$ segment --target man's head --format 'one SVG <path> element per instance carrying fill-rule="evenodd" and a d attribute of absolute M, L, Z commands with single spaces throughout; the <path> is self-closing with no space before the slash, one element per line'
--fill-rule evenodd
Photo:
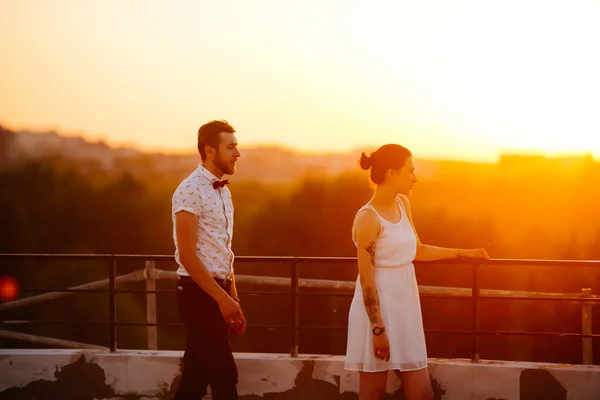
<path fill-rule="evenodd" d="M 219 121 L 215 120 L 207 123 L 201 126 L 198 131 L 198 148 L 203 164 L 210 170 L 214 169 L 213 173 L 220 178 L 224 174 L 231 175 L 235 173 L 235 164 L 240 155 L 237 146 L 238 144 L 235 135 L 235 129 L 224 120 Z"/>

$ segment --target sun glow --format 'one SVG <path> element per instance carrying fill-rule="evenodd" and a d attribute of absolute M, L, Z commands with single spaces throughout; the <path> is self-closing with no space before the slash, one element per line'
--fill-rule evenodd
<path fill-rule="evenodd" d="M 89 137 L 102 137 L 111 143 L 133 143 L 148 150 L 193 151 L 195 129 L 208 119 L 225 118 L 240 132 L 240 145 L 275 144 L 311 151 L 345 150 L 399 141 L 424 157 L 495 159 L 501 151 L 586 152 L 600 156 L 600 96 L 600 53 L 593 50 L 600 35 L 600 4 L 593 2 L 558 2 L 546 3 L 511 1 L 496 3 L 473 1 L 435 2 L 392 1 L 379 3 L 334 1 L 276 2 L 270 1 L 201 3 L 133 0 L 97 3 L 66 0 L 44 3 L 27 0 L 0 4 L 0 34 L 9 40 L 0 41 L 0 51 L 3 55 L 3 77 L 0 83 L 0 123 L 15 127 L 57 128 L 61 131 L 85 131 Z"/>

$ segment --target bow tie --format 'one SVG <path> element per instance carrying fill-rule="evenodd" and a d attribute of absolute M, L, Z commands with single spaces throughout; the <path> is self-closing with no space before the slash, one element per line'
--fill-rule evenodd
<path fill-rule="evenodd" d="M 218 180 L 213 182 L 212 185 L 214 189 L 222 188 L 223 187 L 230 182 L 226 179 L 224 180 Z"/>

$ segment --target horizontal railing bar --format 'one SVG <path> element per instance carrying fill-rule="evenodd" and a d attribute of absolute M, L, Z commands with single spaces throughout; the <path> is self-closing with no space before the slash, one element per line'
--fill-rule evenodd
<path fill-rule="evenodd" d="M 108 279 L 90 283 L 66 289 L 59 289 L 52 292 L 0 304 L 0 311 L 24 306 L 71 295 L 77 292 L 101 293 L 108 292 L 108 289 L 91 289 L 107 286 Z M 514 291 L 491 289 L 481 289 L 479 298 L 503 300 L 507 299 L 528 300 L 562 300 L 576 302 L 583 301 L 579 295 L 570 293 L 553 293 Z M 471 288 L 440 287 L 419 285 L 421 296 L 425 297 L 448 298 L 471 298 Z M 326 288 L 353 291 L 355 286 L 355 281 L 341 281 L 303 278 L 299 280 L 299 286 L 303 288 Z M 253 283 L 280 286 L 290 286 L 290 278 L 240 275 L 236 278 L 239 283 Z M 146 271 L 140 270 L 116 278 L 118 283 L 136 282 L 144 280 Z M 152 272 L 157 279 L 178 279 L 176 272 L 156 269 Z M 265 294 L 278 295 L 285 295 L 292 292 L 262 292 L 258 293 L 245 291 L 239 293 L 253 296 Z M 117 289 L 116 293 L 152 293 L 143 289 Z M 342 294 L 335 293 L 327 294 L 320 294 L 300 291 L 300 295 L 316 296 L 320 295 L 345 296 Z M 588 302 L 600 302 L 600 296 L 594 295 L 584 299 Z M 175 291 L 165 290 L 159 290 L 154 293 L 172 293 Z M 25 289 L 24 291 L 35 290 L 33 289 Z"/>
<path fill-rule="evenodd" d="M 538 295 L 532 291 L 530 296 L 519 296 L 508 293 L 505 295 L 491 295 L 483 294 L 487 291 L 483 288 L 478 299 L 509 300 L 549 300 L 553 301 L 588 302 L 593 303 L 600 302 L 600 296 L 586 297 L 585 298 L 561 293 L 549 293 L 553 296 L 544 295 Z M 49 288 L 45 289 L 24 289 L 20 291 L 23 293 L 45 293 L 50 292 L 59 293 L 63 292 L 72 293 L 102 293 L 106 294 L 110 293 L 110 289 L 68 289 Z M 146 294 L 150 293 L 161 294 L 175 294 L 178 290 L 170 289 L 158 289 L 154 290 L 136 289 L 117 289 L 113 292 L 117 294 L 129 293 Z M 324 292 L 299 292 L 298 295 L 303 296 L 332 296 L 351 297 L 354 293 Z M 426 293 L 420 293 L 420 297 L 449 298 L 470 298 L 470 295 L 434 293 Z M 258 296 L 267 295 L 291 295 L 290 291 L 264 292 L 238 291 L 239 294 Z M 448 288 L 451 289 L 463 289 L 461 288 Z M 438 287 L 442 289 L 447 287 Z"/>
<path fill-rule="evenodd" d="M 102 293 L 106 294 L 110 293 L 110 289 L 67 289 L 50 288 L 46 289 L 29 289 L 21 290 L 22 293 L 39 293 L 54 292 L 58 293 L 62 292 L 73 293 Z M 178 291 L 174 289 L 158 289 L 154 290 L 136 289 L 117 289 L 113 292 L 117 294 L 122 293 L 128 293 L 147 294 L 151 293 L 158 294 L 174 294 Z M 242 291 L 238 291 L 238 294 L 255 295 L 291 295 L 291 292 L 286 291 L 262 292 Z M 332 292 L 331 295 L 339 295 L 339 293 Z M 351 295 L 346 293 L 342 295 Z"/>
<path fill-rule="evenodd" d="M 275 286 L 291 286 L 291 277 L 266 276 L 246 275 L 235 275 L 236 283 L 268 285 Z M 318 287 L 322 288 L 354 290 L 355 281 L 346 281 L 321 279 L 301 278 L 299 281 L 299 286 L 313 288 Z M 169 271 L 160 269 L 156 269 L 154 272 L 156 279 L 165 279 L 176 280 L 180 278 L 175 271 Z"/>
<path fill-rule="evenodd" d="M 477 333 L 480 335 L 509 335 L 532 336 L 569 337 L 586 338 L 600 338 L 600 334 L 585 334 L 570 332 L 544 332 L 506 331 L 481 330 Z M 17 320 L 15 321 L 0 321 L 0 325 L 35 325 L 39 324 L 58 325 L 110 325 L 110 321 L 37 321 Z M 116 322 L 115 325 L 120 326 L 184 326 L 179 322 L 163 322 L 157 323 L 135 322 Z M 306 330 L 347 330 L 347 326 L 342 326 L 300 325 L 297 329 Z M 424 333 L 443 334 L 471 335 L 473 333 L 469 330 L 447 330 L 425 329 Z M 292 329 L 292 325 L 272 325 L 250 324 L 246 328 L 286 329 Z"/>
<path fill-rule="evenodd" d="M 0 304 L 0 312 L 7 310 L 31 305 L 72 295 L 72 293 L 66 292 L 52 292 L 50 293 L 45 293 L 40 295 L 28 297 Z M 133 282 L 143 281 L 145 278 L 143 269 L 126 274 L 116 277 L 115 281 L 118 283 Z M 87 290 L 93 290 L 109 285 L 109 279 L 105 279 L 98 281 L 76 286 L 68 289 L 78 290 L 82 289 Z"/>
<path fill-rule="evenodd" d="M 551 298 L 578 298 L 579 294 L 571 293 L 558 293 L 536 292 L 503 290 L 499 289 L 480 289 L 480 296 L 485 297 L 499 296 L 499 298 L 515 298 L 519 296 L 537 298 L 542 299 L 546 297 Z M 430 297 L 451 298 L 471 298 L 471 288 L 449 287 L 419 285 L 420 294 Z M 323 288 L 353 291 L 355 290 L 356 281 L 345 281 L 317 279 L 301 278 L 299 281 L 299 288 Z M 271 285 L 278 286 L 290 286 L 291 279 L 286 277 L 259 276 L 241 275 L 236 277 L 236 283 L 250 283 Z M 156 270 L 156 275 L 157 279 L 179 279 L 175 271 Z M 600 299 L 600 296 L 594 295 L 586 299 Z M 300 291 L 299 294 L 306 294 L 311 292 Z"/>
<path fill-rule="evenodd" d="M 70 320 L 55 320 L 57 321 L 49 320 L 9 320 L 5 321 L 0 321 L 0 325 L 70 325 L 103 325 L 110 326 L 110 321 L 94 321 L 76 320 L 78 321 Z M 167 326 L 174 325 L 184 325 L 179 322 L 162 322 L 158 323 L 136 322 L 115 322 L 115 325 L 120 326 L 159 326 L 163 325 Z"/>
<path fill-rule="evenodd" d="M 589 334 L 573 333 L 565 332 L 567 333 L 555 332 L 534 332 L 512 331 L 480 331 L 479 334 L 486 335 L 521 335 L 528 336 L 526 335 L 541 336 L 546 336 L 569 337 L 592 338 L 596 337 L 600 337 L 600 334 Z"/>
<path fill-rule="evenodd" d="M 127 254 L 49 254 L 29 254 L 7 253 L 0 253 L 0 259 L 23 259 L 36 260 L 40 259 L 47 260 L 75 260 L 98 261 L 114 261 L 137 260 L 144 261 L 142 260 L 165 261 L 167 262 L 174 261 L 174 256 L 170 255 L 149 255 Z"/>
<path fill-rule="evenodd" d="M 31 320 L 16 320 L 12 321 L 0 321 L 0 325 L 9 325 L 13 326 L 24 325 L 93 325 L 97 326 L 110 325 L 110 321 L 73 321 L 69 320 L 57 321 L 39 320 L 35 321 Z M 180 322 L 159 322 L 155 323 L 137 322 L 115 322 L 115 326 L 139 326 L 143 327 L 150 326 L 185 326 Z M 246 327 L 255 328 L 284 329 L 292 329 L 292 325 L 271 325 L 249 324 Z"/>
<path fill-rule="evenodd" d="M 304 297 L 304 296 L 308 297 L 315 296 L 324 296 L 345 297 L 352 297 L 354 293 L 349 293 L 329 292 L 304 292 L 300 291 L 299 293 L 298 291 L 298 296 Z"/>
<path fill-rule="evenodd" d="M 50 288 L 46 289 L 25 289 L 20 291 L 23 293 L 43 293 L 50 292 L 63 293 L 61 292 L 70 293 L 102 293 L 106 294 L 110 293 L 110 289 L 67 289 Z M 160 294 L 169 293 L 169 294 L 178 292 L 177 290 L 171 289 L 158 289 L 154 290 L 136 289 L 117 289 L 113 292 L 117 294 L 122 293 L 135 293 L 144 294 L 151 293 Z"/>
<path fill-rule="evenodd" d="M 486 266 L 513 265 L 544 266 L 561 266 L 600 267 L 600 260 L 558 260 L 536 259 L 472 259 L 452 259 L 422 262 L 424 261 L 415 261 L 415 264 L 451 264 L 470 265 L 477 264 Z M 175 260 L 173 255 L 116 254 L 35 254 L 13 253 L 0 253 L 0 259 L 58 259 L 81 260 L 95 260 L 116 261 L 123 260 L 164 261 L 168 262 Z M 356 257 L 323 257 L 277 256 L 236 256 L 235 261 L 240 262 L 290 262 L 295 260 L 301 263 L 317 263 L 340 264 L 351 262 L 356 262 Z"/>
<path fill-rule="evenodd" d="M 504 296 L 482 295 L 478 299 L 491 300 L 532 300 L 555 301 L 600 303 L 600 297 L 590 297 L 586 298 L 578 297 L 525 296 L 518 296 L 508 295 Z M 24 293 L 44 293 L 50 291 L 56 293 L 66 292 L 71 293 L 92 293 L 107 294 L 111 292 L 107 289 L 60 289 L 53 288 L 49 289 L 30 289 L 21 291 Z M 150 293 L 159 294 L 174 294 L 178 292 L 172 289 L 156 290 L 132 289 L 118 289 L 113 292 L 116 294 L 146 294 Z M 299 292 L 298 295 L 307 297 L 318 296 L 348 297 L 352 297 L 353 293 L 325 292 Z M 238 295 L 259 296 L 271 295 L 280 296 L 290 296 L 292 293 L 285 291 L 265 292 L 238 291 Z M 470 296 L 465 296 L 454 294 L 420 293 L 420 297 L 437 298 L 445 298 L 449 299 L 458 298 L 470 298 Z"/>
<path fill-rule="evenodd" d="M 510 335 L 533 336 L 544 336 L 565 337 L 569 336 L 574 337 L 600 337 L 600 334 L 592 334 L 588 335 L 579 333 L 559 332 L 541 332 L 511 331 L 489 331 L 481 330 L 477 332 L 480 335 Z M 469 330 L 439 330 L 425 329 L 425 333 L 444 334 L 458 334 L 471 335 L 474 333 Z"/>
<path fill-rule="evenodd" d="M 65 348 L 86 349 L 108 350 L 108 347 L 66 340 L 47 337 L 16 332 L 3 330 L 0 330 L 0 338 L 23 341 L 31 343 Z"/>
<path fill-rule="evenodd" d="M 65 260 L 110 261 L 125 261 L 130 260 L 175 262 L 174 255 L 153 255 L 131 254 L 30 254 L 8 253 L 0 253 L 0 259 L 22 259 Z M 236 256 L 235 261 L 244 262 L 288 262 L 296 260 L 306 263 L 342 263 L 355 262 L 357 257 L 306 257 L 284 256 Z"/>
<path fill-rule="evenodd" d="M 595 296 L 593 297 L 578 297 L 572 296 L 566 297 L 538 296 L 502 296 L 484 295 L 480 295 L 478 299 L 505 300 L 535 300 L 554 301 L 577 302 L 590 302 L 588 303 L 600 302 L 600 297 Z M 485 290 L 481 290 L 482 293 Z"/>
<path fill-rule="evenodd" d="M 262 292 L 241 291 L 238 290 L 238 294 L 243 294 L 249 296 L 258 296 L 267 295 L 286 296 L 292 296 L 291 292 L 285 291 Z"/>
<path fill-rule="evenodd" d="M 490 259 L 488 260 L 481 260 L 475 263 L 485 266 L 512 266 L 516 265 L 535 266 L 560 266 L 567 267 L 571 266 L 584 267 L 600 267 L 600 260 L 558 260 L 536 259 Z M 464 259 L 455 259 L 454 262 L 464 261 Z"/>
<path fill-rule="evenodd" d="M 565 333 L 559 332 L 533 332 L 511 331 L 479 331 L 479 334 L 484 335 L 519 335 L 544 336 L 567 337 L 577 337 L 584 338 L 588 337 L 592 338 L 596 337 L 600 337 L 600 334 Z M 450 334 L 471 335 L 473 332 L 469 330 L 445 330 L 425 329 L 424 333 Z M 341 326 L 322 326 L 318 325 L 314 326 L 307 325 L 303 325 L 298 328 L 303 329 L 321 330 L 325 329 L 342 330 L 347 330 L 347 327 Z"/>

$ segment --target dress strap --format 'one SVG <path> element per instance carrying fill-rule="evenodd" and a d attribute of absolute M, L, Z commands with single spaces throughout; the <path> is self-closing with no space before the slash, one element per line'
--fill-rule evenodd
<path fill-rule="evenodd" d="M 402 200 L 401 195 L 399 195 L 396 197 L 396 201 L 398 202 L 400 209 L 401 210 L 403 214 L 403 219 L 406 214 L 407 214 L 406 211 L 403 199 Z"/>
<path fill-rule="evenodd" d="M 382 218 L 379 214 L 374 207 L 369 204 L 366 204 L 360 208 L 357 212 L 357 214 L 362 211 L 367 209 L 373 212 L 376 216 L 379 222 L 380 228 L 379 234 L 376 236 L 378 237 L 382 234 L 385 228 L 383 222 L 382 223 Z"/>
<path fill-rule="evenodd" d="M 360 208 L 357 213 L 358 215 L 358 212 L 362 211 L 367 209 L 372 211 L 378 218 L 379 221 L 381 217 L 374 207 L 369 204 L 366 204 Z M 380 223 L 381 225 L 381 220 Z"/>
<path fill-rule="evenodd" d="M 366 204 L 360 208 L 359 211 L 359 212 L 365 209 L 368 209 L 372 211 L 378 216 L 380 216 L 379 215 L 373 206 L 369 204 Z"/>

